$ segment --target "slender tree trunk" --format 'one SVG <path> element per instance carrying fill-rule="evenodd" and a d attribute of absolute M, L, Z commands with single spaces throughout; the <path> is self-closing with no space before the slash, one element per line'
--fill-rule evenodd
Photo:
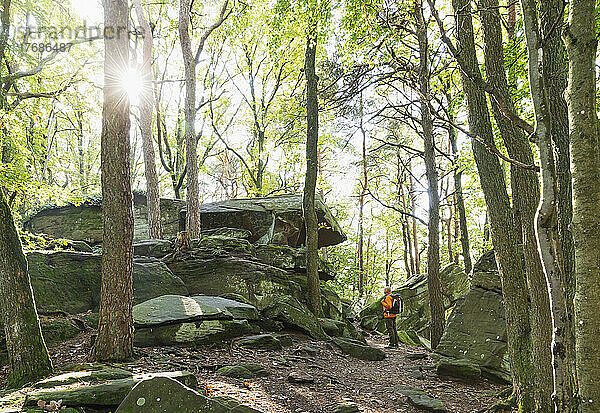
<path fill-rule="evenodd" d="M 415 18 L 419 48 L 419 86 L 421 121 L 424 143 L 424 157 L 428 184 L 429 206 L 427 262 L 427 272 L 429 303 L 431 315 L 430 332 L 431 345 L 434 350 L 439 343 L 444 330 L 445 322 L 445 314 L 439 270 L 440 261 L 439 252 L 440 247 L 439 236 L 439 228 L 440 218 L 439 213 L 440 205 L 438 189 L 438 177 L 435 160 L 435 146 L 432 120 L 429 105 L 430 93 L 429 76 L 429 58 L 427 28 L 423 15 L 422 0 L 415 0 L 414 5 Z"/>
<path fill-rule="evenodd" d="M 458 220 L 460 231 L 460 239 L 462 250 L 464 269 L 467 274 L 469 274 L 472 268 L 472 263 L 470 253 L 470 246 L 467 222 L 467 217 L 462 188 L 462 171 L 457 164 L 459 156 L 455 129 L 451 126 L 448 130 L 448 134 L 453 158 L 453 162 L 455 169 L 454 176 L 455 203 L 458 216 Z M 453 118 L 449 120 L 454 121 L 453 116 L 454 116 L 450 95 L 450 91 L 446 89 L 446 99 L 448 103 L 450 116 Z"/>
<path fill-rule="evenodd" d="M 548 412 L 552 406 L 551 397 L 553 384 L 551 363 L 552 357 L 551 353 L 552 331 L 550 304 L 547 282 L 539 254 L 535 226 L 535 217 L 540 198 L 539 181 L 535 170 L 511 165 L 511 176 L 513 204 L 516 220 L 521 226 L 525 267 L 531 301 L 532 355 L 536 384 L 534 391 L 536 411 Z M 504 52 L 502 44 L 502 31 L 498 0 L 479 0 L 484 36 L 484 49 L 487 81 L 508 108 L 511 113 L 515 111 L 509 91 L 504 60 Z M 526 165 L 534 165 L 534 158 L 528 139 L 522 131 L 504 116 L 497 102 L 492 99 L 492 111 L 510 157 Z"/>
<path fill-rule="evenodd" d="M 409 185 L 411 209 L 411 213 L 413 214 L 412 221 L 412 234 L 413 250 L 415 266 L 415 276 L 421 273 L 420 257 L 419 246 L 418 234 L 417 229 L 417 222 L 414 216 L 416 213 L 416 192 L 414 183 L 414 179 L 412 173 L 412 165 L 410 161 L 408 165 L 409 179 Z"/>
<path fill-rule="evenodd" d="M 493 146 L 494 138 L 485 94 L 465 72 L 473 76 L 481 76 L 475 47 L 470 0 L 452 0 L 457 20 L 456 25 L 459 42 L 460 57 L 464 64 L 461 73 L 464 92 L 467 100 L 469 129 L 471 133 L 479 137 L 483 142 L 472 140 L 473 151 L 478 170 L 482 188 L 487 206 L 492 238 L 502 284 L 507 323 L 508 348 L 515 394 L 520 411 L 527 412 L 534 411 L 534 373 L 531 355 L 531 337 L 529 301 L 524 271 L 521 262 L 521 253 L 518 243 L 517 233 L 514 223 L 503 170 L 496 156 L 488 151 L 485 145 Z"/>
<path fill-rule="evenodd" d="M 191 16 L 191 7 L 190 0 L 180 0 L 179 21 L 179 34 L 184 63 L 185 77 L 185 86 L 186 90 L 184 107 L 185 119 L 185 140 L 187 181 L 186 194 L 187 211 L 186 214 L 186 228 L 191 238 L 196 238 L 200 236 L 199 189 L 197 151 L 197 142 L 195 129 L 196 107 L 196 66 L 195 57 L 192 50 L 189 28 L 189 24 Z"/>
<path fill-rule="evenodd" d="M 598 123 L 596 112 L 596 82 L 595 63 L 597 47 L 595 32 L 595 0 L 580 0 L 569 3 L 569 20 L 564 35 L 569 62 L 569 72 L 567 96 L 571 150 L 571 157 L 573 168 L 573 232 L 575 244 L 575 264 L 576 288 L 574 300 L 576 344 L 576 363 L 581 411 L 587 413 L 600 411 L 600 319 L 598 311 L 600 307 L 600 256 L 600 215 L 597 210 L 600 203 L 600 150 Z"/>
<path fill-rule="evenodd" d="M 309 308 L 317 316 L 321 315 L 320 285 L 318 271 L 318 221 L 315 208 L 315 196 L 318 167 L 317 163 L 318 133 L 318 105 L 317 86 L 318 78 L 316 74 L 316 53 L 317 47 L 316 24 L 310 29 L 315 31 L 307 37 L 305 60 L 305 72 L 307 83 L 307 126 L 306 159 L 307 164 L 303 200 L 303 209 L 306 231 L 306 258 Z"/>
<path fill-rule="evenodd" d="M 566 319 L 561 321 L 561 330 L 564 348 L 555 344 L 553 349 L 555 357 L 566 358 L 566 378 L 561 394 L 555 395 L 560 411 L 575 411 L 577 402 L 577 389 L 574 318 L 574 310 L 573 306 L 575 289 L 574 260 L 574 246 L 571 225 L 573 216 L 569 128 L 568 109 L 564 96 L 567 84 L 567 67 L 565 47 L 561 38 L 562 24 L 556 24 L 564 21 L 563 14 L 565 4 L 560 0 L 540 1 L 540 25 L 541 35 L 544 40 L 542 44 L 544 58 L 542 64 L 542 80 L 546 93 L 549 113 L 551 114 L 550 131 L 555 150 L 556 184 L 555 192 L 557 207 L 557 235 L 554 243 L 556 251 L 562 298 L 565 308 Z"/>
<path fill-rule="evenodd" d="M 8 388 L 17 388 L 29 382 L 35 381 L 51 373 L 52 366 L 46 346 L 43 339 L 28 271 L 27 263 L 13 219 L 11 212 L 3 193 L 0 188 L 0 302 L 10 366 L 7 384 Z"/>
<path fill-rule="evenodd" d="M 152 124 L 153 110 L 155 105 L 152 82 L 153 78 L 152 71 L 152 55 L 153 43 L 150 25 L 146 17 L 140 0 L 134 0 L 134 5 L 137 17 L 138 23 L 141 26 L 143 38 L 143 57 L 141 69 L 142 81 L 142 89 L 140 95 L 139 112 L 143 149 L 146 183 L 148 217 L 149 233 L 149 237 L 155 239 L 162 239 L 162 229 L 160 209 L 160 202 L 159 179 L 156 171 L 154 147 L 152 133 Z"/>
<path fill-rule="evenodd" d="M 119 32 L 113 37 L 105 37 L 105 77 L 101 150 L 103 234 L 102 275 L 101 296 L 98 334 L 92 349 L 92 357 L 99 361 L 114 361 L 130 359 L 133 354 L 133 320 L 132 316 L 133 296 L 133 218 L 129 155 L 130 151 L 129 129 L 130 125 L 128 97 L 120 82 L 123 75 L 123 69 L 129 66 L 129 50 L 128 27 L 129 9 L 127 0 L 106 0 L 105 5 L 105 27 L 112 27 Z"/>
<path fill-rule="evenodd" d="M 83 143 L 83 114 L 81 110 L 76 110 L 77 122 L 77 129 L 78 151 L 78 164 L 79 180 L 80 192 L 84 197 L 87 193 L 86 183 L 85 164 L 85 157 Z"/>
<path fill-rule="evenodd" d="M 538 47 L 542 44 L 540 27 L 538 23 L 537 0 L 521 0 L 529 59 L 529 81 L 536 122 L 535 127 L 535 135 L 538 144 L 542 174 L 542 195 L 536 221 L 539 250 L 543 264 L 551 299 L 553 328 L 552 358 L 555 404 L 558 412 L 570 412 L 573 397 L 568 347 L 567 328 L 569 321 L 560 273 L 558 246 L 557 178 L 551 133 L 552 129 L 552 113 L 550 112 L 546 86 L 544 82 L 543 69 L 548 65 L 544 62 L 549 56 L 539 54 Z M 553 51 L 561 51 L 556 47 Z"/>

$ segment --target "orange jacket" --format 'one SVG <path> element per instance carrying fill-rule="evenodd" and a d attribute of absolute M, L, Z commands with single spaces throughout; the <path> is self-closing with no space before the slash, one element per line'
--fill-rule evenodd
<path fill-rule="evenodd" d="M 389 311 L 392 307 L 393 303 L 393 299 L 390 292 L 390 294 L 386 294 L 385 298 L 380 302 L 382 303 L 384 310 L 384 318 L 394 318 L 398 315 L 389 313 Z"/>

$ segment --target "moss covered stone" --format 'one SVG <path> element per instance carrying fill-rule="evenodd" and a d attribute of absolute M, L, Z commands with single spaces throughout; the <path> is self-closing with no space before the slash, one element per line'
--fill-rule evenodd
<path fill-rule="evenodd" d="M 317 317 L 314 316 L 307 307 L 292 296 L 281 296 L 277 297 L 271 297 L 265 307 L 262 311 L 262 315 L 268 319 L 281 321 L 288 327 L 302 331 L 316 339 L 327 339 L 328 337 L 324 331 Z"/>
<path fill-rule="evenodd" d="M 174 345 L 185 346 L 192 346 L 214 344 L 219 344 L 237 337 L 252 333 L 253 329 L 246 320 L 208 320 L 172 325 L 168 325 L 150 328 L 140 328 L 135 331 L 134 340 L 134 345 L 142 347 L 157 346 L 170 346 Z"/>
<path fill-rule="evenodd" d="M 47 401 L 52 400 L 63 400 L 63 404 L 74 407 L 115 407 L 120 404 L 135 385 L 141 381 L 150 379 L 154 377 L 163 377 L 176 380 L 187 386 L 193 387 L 197 387 L 197 381 L 194 375 L 188 372 L 172 372 L 145 374 L 114 380 L 110 380 L 95 384 L 83 385 L 79 383 L 68 386 L 63 386 L 56 388 L 40 389 L 31 391 L 27 395 L 25 402 L 25 406 L 35 406 L 39 400 Z"/>
<path fill-rule="evenodd" d="M 34 292 L 38 313 L 49 313 L 64 312 L 72 314 L 82 313 L 92 310 L 97 310 L 99 306 L 101 278 L 101 256 L 96 254 L 68 251 L 32 251 L 27 254 L 31 282 Z M 172 274 L 165 264 L 155 259 L 140 259 L 134 261 L 134 304 L 165 294 L 176 294 L 187 295 L 188 291 L 182 280 Z"/>
<path fill-rule="evenodd" d="M 206 304 L 192 298 L 178 295 L 163 295 L 133 306 L 133 317 L 136 328 L 145 328 L 203 320 L 225 319 L 232 318 L 232 316 L 219 308 Z"/>
<path fill-rule="evenodd" d="M 369 346 L 359 341 L 346 338 L 335 337 L 337 338 L 333 338 L 333 343 L 341 349 L 343 353 L 358 359 L 370 361 L 382 361 L 385 357 L 385 353 L 381 349 Z"/>

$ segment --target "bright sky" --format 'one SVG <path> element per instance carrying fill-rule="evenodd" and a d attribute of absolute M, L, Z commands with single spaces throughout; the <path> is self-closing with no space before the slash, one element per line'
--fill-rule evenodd
<path fill-rule="evenodd" d="M 99 24 L 103 22 L 103 11 L 100 0 L 71 0 L 72 5 L 77 14 L 83 18 L 89 24 Z"/>

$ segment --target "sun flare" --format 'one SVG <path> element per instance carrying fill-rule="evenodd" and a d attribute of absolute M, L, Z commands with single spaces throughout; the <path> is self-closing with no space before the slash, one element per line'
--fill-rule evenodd
<path fill-rule="evenodd" d="M 138 105 L 143 86 L 141 74 L 137 70 L 133 68 L 129 68 L 122 77 L 121 82 L 121 86 L 128 96 L 131 105 Z"/>

